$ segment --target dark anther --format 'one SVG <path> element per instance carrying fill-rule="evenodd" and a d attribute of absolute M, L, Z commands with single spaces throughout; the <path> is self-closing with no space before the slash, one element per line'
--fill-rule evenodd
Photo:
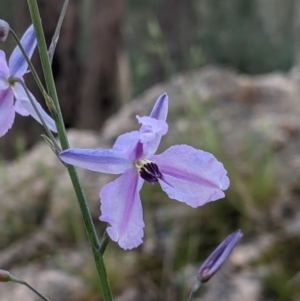
<path fill-rule="evenodd" d="M 163 175 L 162 174 L 159 170 L 157 165 L 155 163 L 151 162 L 147 162 L 147 163 L 143 165 L 140 169 L 140 176 L 146 181 L 152 184 L 158 182 L 158 179 L 163 179 Z"/>

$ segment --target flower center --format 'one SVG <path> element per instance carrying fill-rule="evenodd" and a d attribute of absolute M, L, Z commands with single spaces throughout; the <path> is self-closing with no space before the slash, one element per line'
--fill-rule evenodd
<path fill-rule="evenodd" d="M 15 85 L 15 81 L 13 77 L 11 77 L 11 76 L 7 78 L 6 81 L 10 87 L 13 87 Z"/>
<path fill-rule="evenodd" d="M 157 183 L 159 179 L 163 180 L 163 176 L 158 167 L 154 162 L 147 160 L 140 160 L 135 163 L 140 175 L 143 179 L 151 184 Z"/>

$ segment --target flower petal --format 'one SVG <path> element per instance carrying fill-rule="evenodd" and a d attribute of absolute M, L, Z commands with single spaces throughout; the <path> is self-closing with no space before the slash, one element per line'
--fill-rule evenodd
<path fill-rule="evenodd" d="M 16 99 L 20 102 L 17 106 L 21 105 L 22 108 L 26 110 L 29 114 L 41 124 L 42 124 L 39 117 L 36 112 L 29 99 L 24 89 L 20 83 L 15 83 L 13 87 L 13 90 L 15 94 Z M 57 131 L 55 123 L 53 119 L 46 113 L 42 107 L 35 98 L 31 92 L 29 92 L 30 95 L 35 105 L 45 122 L 48 127 L 51 131 L 56 133 Z"/>
<path fill-rule="evenodd" d="M 198 274 L 198 278 L 202 283 L 206 282 L 219 270 L 231 253 L 242 237 L 243 235 L 241 231 L 242 230 L 237 230 L 225 238 L 219 245 L 204 262 L 199 269 Z"/>
<path fill-rule="evenodd" d="M 11 128 L 14 121 L 15 115 L 15 113 L 13 103 L 13 92 L 9 87 L 8 89 L 0 91 L 0 137 L 4 135 Z"/>
<path fill-rule="evenodd" d="M 1 50 L 0 51 L 0 90 L 6 89 L 9 86 L 6 80 L 9 76 L 9 69 L 7 65 L 5 53 Z"/>
<path fill-rule="evenodd" d="M 158 122 L 154 128 L 160 131 L 156 131 L 155 139 L 151 140 L 153 141 L 148 141 L 148 143 L 144 145 L 144 151 L 146 155 L 146 156 L 150 156 L 154 154 L 157 150 L 158 146 L 159 146 L 162 135 L 166 134 L 167 130 L 168 130 L 168 126 L 165 122 L 167 117 L 168 109 L 168 96 L 165 92 L 164 94 L 160 95 L 157 100 L 150 114 L 150 118 L 148 117 L 141 117 L 144 119 L 139 119 L 139 122 L 143 124 L 143 125 L 140 130 L 141 131 L 145 131 L 146 127 L 150 125 L 148 122 L 151 118 L 161 121 L 160 122 L 159 124 Z M 154 125 L 152 122 L 152 129 Z M 145 118 L 149 118 L 148 120 Z"/>
<path fill-rule="evenodd" d="M 169 197 L 185 203 L 195 208 L 204 204 L 224 197 L 224 192 L 221 190 L 226 190 L 229 185 L 229 180 L 225 173 L 227 173 L 223 166 L 212 154 L 199 150 L 198 150 L 186 145 L 178 145 L 167 149 L 164 153 L 150 157 L 149 160 L 150 160 L 157 164 L 160 171 L 163 175 L 165 182 L 160 180 L 160 184 L 163 190 L 167 193 Z"/>
<path fill-rule="evenodd" d="M 140 117 L 141 116 L 136 116 L 138 120 L 142 125 L 139 131 L 140 137 L 140 141 L 143 145 L 143 151 L 145 156 L 147 157 L 154 154 L 156 151 L 159 145 L 162 136 L 166 134 L 168 130 L 168 126 L 166 122 L 162 120 L 158 120 L 154 118 L 146 116 Z"/>
<path fill-rule="evenodd" d="M 142 117 L 137 116 L 138 120 L 142 125 L 139 131 L 135 131 L 121 135 L 117 139 L 113 147 L 114 150 L 122 152 L 127 155 L 127 158 L 132 161 L 135 161 L 148 156 L 154 154 L 157 149 L 161 139 L 162 135 L 166 134 L 168 127 L 165 121 L 167 115 L 168 105 L 168 97 L 166 93 L 158 98 L 155 104 L 151 113 L 150 117 L 146 116 Z"/>
<path fill-rule="evenodd" d="M 14 109 L 15 107 L 15 112 L 16 112 L 22 116 L 29 116 L 29 115 L 28 111 L 24 108 L 19 100 L 16 100 L 15 102 Z"/>
<path fill-rule="evenodd" d="M 132 162 L 137 160 L 144 156 L 144 151 L 143 146 L 144 145 L 140 143 L 141 134 L 137 131 L 133 131 L 119 136 L 113 146 L 113 150 L 122 154 Z"/>
<path fill-rule="evenodd" d="M 158 120 L 151 117 L 145 116 L 141 117 L 136 115 L 136 119 L 137 118 L 139 123 L 143 125 L 141 127 L 139 131 L 139 132 L 141 136 L 140 139 L 142 143 L 145 143 L 150 142 L 155 139 L 155 134 L 162 136 L 166 134 L 168 130 L 168 126 L 166 122 L 162 120 Z"/>
<path fill-rule="evenodd" d="M 100 192 L 101 206 L 101 215 L 99 220 L 107 222 L 111 225 L 107 229 L 107 233 L 113 241 L 118 242 L 119 246 L 124 249 L 131 249 L 136 247 L 142 243 L 144 225 L 142 207 L 139 192 L 142 185 L 143 181 L 139 176 L 135 168 L 131 168 L 126 171 L 120 177 L 104 186 Z"/>
<path fill-rule="evenodd" d="M 126 133 L 119 136 L 115 142 L 113 146 L 113 149 L 117 151 L 123 152 L 127 152 L 127 150 L 131 148 L 139 141 L 140 137 L 138 131 L 131 131 L 133 132 Z"/>
<path fill-rule="evenodd" d="M 9 60 L 9 64 L 10 74 L 15 77 L 21 77 L 24 75 L 27 70 L 28 65 L 21 51 L 18 46 L 16 46 L 11 55 Z M 31 58 L 37 43 L 36 38 L 36 37 L 33 25 L 31 25 L 24 34 L 21 40 L 21 43 L 28 57 Z"/>
<path fill-rule="evenodd" d="M 119 174 L 124 172 L 124 171 L 132 166 L 131 162 L 118 153 L 110 149 L 100 149 L 96 150 L 88 149 L 80 149 L 72 148 L 64 151 L 60 152 L 59 156 L 62 161 L 69 164 L 94 171 L 106 173 L 111 174 Z"/>
<path fill-rule="evenodd" d="M 163 93 L 165 94 L 160 95 L 157 100 L 151 112 L 150 117 L 160 120 L 166 121 L 168 110 L 168 97 L 167 93 Z"/>

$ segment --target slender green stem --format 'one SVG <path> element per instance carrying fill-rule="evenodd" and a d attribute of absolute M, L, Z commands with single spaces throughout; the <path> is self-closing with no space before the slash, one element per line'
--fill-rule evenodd
<path fill-rule="evenodd" d="M 10 28 L 10 33 L 14 39 L 16 43 L 21 51 L 25 59 L 32 74 L 42 94 L 46 101 L 47 101 L 48 95 L 37 73 L 32 63 L 22 45 L 15 32 Z"/>
<path fill-rule="evenodd" d="M 109 238 L 106 229 L 103 234 L 102 240 L 101 240 L 98 252 L 103 256 L 104 253 L 109 242 Z"/>
<path fill-rule="evenodd" d="M 70 0 L 65 0 L 62 8 L 56 29 L 49 48 L 48 53 L 50 64 L 52 64 L 52 62 L 54 54 L 58 40 L 59 40 L 60 32 L 61 27 L 66 13 L 69 1 Z"/>
<path fill-rule="evenodd" d="M 43 300 L 47 301 L 51 301 L 50 299 L 45 296 L 29 284 L 26 282 L 22 280 L 11 275 L 10 277 L 10 281 L 12 281 L 16 283 L 22 284 L 26 286 L 31 290 L 37 295 L 43 299 Z"/>
<path fill-rule="evenodd" d="M 26 282 L 22 283 L 26 286 L 39 296 L 46 301 L 51 301 L 51 300 L 36 290 L 36 289 Z"/>
<path fill-rule="evenodd" d="M 104 301 L 113 301 L 102 255 L 98 251 L 100 246 L 89 208 L 79 181 L 77 173 L 74 167 L 70 165 L 67 165 L 67 169 L 69 173 L 83 218 L 88 238 L 92 249 L 96 267 L 98 274 L 103 297 Z M 69 145 L 63 120 L 57 95 L 49 58 L 46 45 L 37 3 L 37 0 L 27 0 L 33 24 L 35 29 L 40 56 L 44 74 L 48 92 L 53 101 L 56 108 L 58 118 L 55 120 L 58 132 L 58 135 L 63 149 L 69 148 Z"/>
<path fill-rule="evenodd" d="M 194 292 L 192 289 L 190 293 L 187 301 L 191 301 L 195 292 Z"/>
<path fill-rule="evenodd" d="M 38 109 L 34 101 L 25 84 L 22 79 L 18 78 L 12 78 L 13 81 L 21 84 L 25 91 L 27 96 L 39 118 L 41 121 L 44 128 L 48 135 L 48 136 L 53 144 L 57 150 L 58 151 L 60 151 L 60 148 L 57 143 L 52 133 L 49 129 L 43 118 Z"/>
<path fill-rule="evenodd" d="M 198 280 L 197 280 L 194 285 L 190 293 L 187 301 L 191 301 L 194 295 L 199 288 L 201 284 L 202 283 Z"/>
<path fill-rule="evenodd" d="M 35 31 L 36 35 L 39 52 L 44 75 L 48 93 L 53 101 L 57 112 L 56 124 L 60 141 L 62 145 L 62 149 L 69 148 L 69 144 L 67 138 L 63 120 L 58 99 L 56 89 L 52 72 L 51 66 L 48 55 L 47 48 L 44 35 L 40 17 L 36 0 L 27 0 L 31 16 Z"/>

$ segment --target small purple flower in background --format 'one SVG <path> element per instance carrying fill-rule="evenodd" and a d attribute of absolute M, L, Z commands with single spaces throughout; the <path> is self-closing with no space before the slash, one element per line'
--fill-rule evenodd
<path fill-rule="evenodd" d="M 27 63 L 18 46 L 13 51 L 7 64 L 5 53 L 0 49 L 0 137 L 4 135 L 12 126 L 15 116 L 15 111 L 24 117 L 30 115 L 40 123 L 41 122 L 21 84 L 17 82 L 13 82 L 12 77 L 22 79 L 23 75 L 27 72 Z M 32 24 L 24 34 L 21 40 L 21 43 L 30 59 L 36 46 L 36 38 L 33 26 Z M 29 92 L 36 106 L 49 129 L 54 132 L 57 132 L 55 124 L 52 118 L 48 115 L 30 92 Z M 14 98 L 16 99 L 14 104 Z"/>
<path fill-rule="evenodd" d="M 72 165 L 100 172 L 111 174 L 123 174 L 115 180 L 105 185 L 100 191 L 101 207 L 101 213 L 100 220 L 109 223 L 107 230 L 108 235 L 124 249 L 132 249 L 142 243 L 144 225 L 142 207 L 139 192 L 145 180 L 153 185 L 157 181 L 169 197 L 185 203 L 194 208 L 224 197 L 224 191 L 230 184 L 223 165 L 211 154 L 185 145 L 172 146 L 160 155 L 154 155 L 158 147 L 162 136 L 167 133 L 168 127 L 166 120 L 168 108 L 168 94 L 163 94 L 158 99 L 150 115 L 142 117 L 136 116 L 141 126 L 140 130 L 124 134 L 118 137 L 112 149 L 100 149 L 96 150 L 82 149 L 69 149 L 60 153 L 61 160 Z"/>
<path fill-rule="evenodd" d="M 2 20 L 0 20 L 0 43 L 5 42 L 7 38 L 9 31 L 10 28 L 8 23 L 6 21 Z"/>
<path fill-rule="evenodd" d="M 220 269 L 223 264 L 227 259 L 235 247 L 242 237 L 242 233 L 241 230 L 237 230 L 225 238 L 221 243 L 204 262 L 199 269 L 197 275 L 197 280 L 193 286 L 188 298 L 188 301 L 191 301 L 194 295 L 202 284 L 210 280 L 211 277 Z"/>
<path fill-rule="evenodd" d="M 198 272 L 198 277 L 199 281 L 204 282 L 206 282 L 218 271 L 229 256 L 232 251 L 237 244 L 240 240 L 242 236 L 242 234 L 241 230 L 238 230 L 226 237 L 223 241 L 213 252 L 205 261 L 201 266 Z"/>

